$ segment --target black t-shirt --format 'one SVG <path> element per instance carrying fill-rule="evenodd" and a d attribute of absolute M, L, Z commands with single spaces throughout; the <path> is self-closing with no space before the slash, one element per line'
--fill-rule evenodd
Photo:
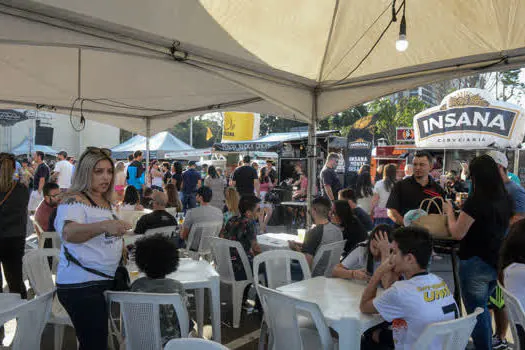
<path fill-rule="evenodd" d="M 352 221 L 349 226 L 343 228 L 343 239 L 346 240 L 344 251 L 345 255 L 352 251 L 358 244 L 364 241 L 368 238 L 368 234 L 364 227 L 357 217 L 354 216 Z"/>
<path fill-rule="evenodd" d="M 304 241 L 302 247 L 302 252 L 315 256 L 318 248 L 321 244 L 323 233 L 324 225 L 317 225 L 309 231 L 305 235 Z"/>
<path fill-rule="evenodd" d="M 169 171 L 165 173 L 163 177 L 163 182 L 165 185 L 168 184 L 172 177 L 172 175 Z"/>
<path fill-rule="evenodd" d="M 270 179 L 272 183 L 273 184 L 277 178 L 277 174 L 276 170 L 272 168 L 272 169 L 269 171 L 268 176 Z"/>
<path fill-rule="evenodd" d="M 177 221 L 172 215 L 167 212 L 163 210 L 156 210 L 151 213 L 144 215 L 140 218 L 136 225 L 135 234 L 144 234 L 147 230 L 156 228 L 172 226 L 178 226 Z"/>
<path fill-rule="evenodd" d="M 28 189 L 23 185 L 18 182 L 9 196 L 0 207 L 0 238 L 25 236 L 27 228 L 27 207 L 29 200 L 29 196 Z M 0 192 L 0 200 L 1 202 L 8 192 Z"/>
<path fill-rule="evenodd" d="M 459 255 L 460 259 L 465 260 L 477 256 L 497 269 L 499 251 L 504 237 L 508 229 L 513 210 L 513 203 L 510 197 L 506 196 L 498 200 L 490 200 L 478 198 L 471 196 L 464 203 L 462 210 L 475 220 L 467 233 L 460 242 L 460 248 Z"/>
<path fill-rule="evenodd" d="M 45 182 L 49 182 L 50 170 L 46 163 L 42 163 L 40 164 L 39 164 L 35 173 L 34 176 L 33 182 L 34 190 L 38 190 L 40 179 L 43 178 L 45 179 Z"/>
<path fill-rule="evenodd" d="M 338 193 L 342 186 L 338 176 L 334 169 L 326 167 L 323 168 L 320 174 L 321 192 L 324 197 L 328 198 L 327 194 L 324 187 L 326 185 L 330 185 L 334 199 L 337 199 Z"/>
<path fill-rule="evenodd" d="M 257 174 L 256 170 L 252 167 L 248 165 L 243 166 L 239 167 L 234 171 L 233 175 L 232 180 L 236 182 L 236 189 L 240 195 L 250 194 L 254 194 L 254 180 L 257 179 Z"/>
<path fill-rule="evenodd" d="M 419 208 L 422 201 L 427 198 L 441 197 L 445 198 L 445 193 L 441 186 L 434 181 L 430 176 L 429 179 L 429 183 L 424 187 L 417 182 L 413 176 L 412 176 L 396 183 L 393 188 L 389 197 L 386 207 L 389 209 L 396 209 L 403 217 L 408 211 Z M 438 213 L 438 210 L 433 204 L 428 212 L 433 213 Z M 437 202 L 441 207 L 441 202 Z"/>
<path fill-rule="evenodd" d="M 176 187 L 178 192 L 182 191 L 181 190 L 182 180 L 182 174 L 176 173 L 177 174 L 173 174 L 171 178 L 175 180 L 176 182 Z"/>

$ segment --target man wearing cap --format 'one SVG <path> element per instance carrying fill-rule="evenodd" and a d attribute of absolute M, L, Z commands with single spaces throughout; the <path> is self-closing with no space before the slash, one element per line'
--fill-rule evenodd
<path fill-rule="evenodd" d="M 200 173 L 196 169 L 196 162 L 191 160 L 188 164 L 188 168 L 182 175 L 182 201 L 184 213 L 188 210 L 196 207 L 196 195 L 198 187 L 200 187 L 201 183 L 201 177 Z"/>
<path fill-rule="evenodd" d="M 511 219 L 510 223 L 512 224 L 524 218 L 525 218 L 525 189 L 520 185 L 510 179 L 507 171 L 508 165 L 508 160 L 505 154 L 496 150 L 492 150 L 487 153 L 490 157 L 492 157 L 498 166 L 498 169 L 502 178 L 506 189 L 513 201 L 514 207 L 514 215 Z M 493 338 L 493 349 L 504 349 L 507 342 L 505 338 L 508 327 L 508 320 L 502 305 L 501 307 L 497 306 L 496 303 L 490 303 L 489 308 L 493 309 L 496 328 L 495 334 Z M 496 299 L 496 290 L 491 297 L 491 301 Z"/>
<path fill-rule="evenodd" d="M 55 166 L 52 176 L 52 178 L 56 179 L 57 183 L 60 187 L 60 191 L 65 192 L 71 186 L 71 182 L 73 173 L 73 167 L 71 163 L 67 159 L 68 156 L 66 151 L 60 151 L 57 155 L 58 161 Z"/>
<path fill-rule="evenodd" d="M 241 197 L 244 196 L 252 195 L 256 193 L 257 197 L 260 197 L 260 186 L 256 170 L 250 165 L 251 158 L 247 155 L 243 157 L 243 165 L 235 169 L 232 178 L 232 186 L 236 187 L 237 191 Z"/>

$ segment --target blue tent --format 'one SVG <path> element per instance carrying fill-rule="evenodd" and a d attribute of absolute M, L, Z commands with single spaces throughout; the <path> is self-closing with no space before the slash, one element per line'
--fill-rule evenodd
<path fill-rule="evenodd" d="M 30 142 L 28 138 L 26 137 L 22 142 L 11 150 L 12 153 L 18 156 L 19 155 L 23 155 L 32 152 L 40 151 L 48 155 L 56 156 L 58 152 L 50 147 L 49 146 L 41 145 L 34 145 L 30 148 Z"/>
<path fill-rule="evenodd" d="M 165 131 L 155 135 L 150 138 L 150 158 L 158 158 L 160 159 L 165 158 L 165 153 L 169 152 L 187 150 L 193 150 L 194 148 L 177 138 L 169 132 Z M 136 135 L 125 142 L 111 149 L 112 151 L 112 157 L 118 159 L 126 159 L 128 155 L 138 150 L 145 152 L 146 150 L 146 137 L 140 135 Z"/>

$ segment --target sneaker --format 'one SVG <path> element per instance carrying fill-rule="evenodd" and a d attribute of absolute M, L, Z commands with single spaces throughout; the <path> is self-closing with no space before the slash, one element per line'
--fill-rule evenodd
<path fill-rule="evenodd" d="M 500 337 L 498 335 L 494 335 L 492 338 L 492 344 L 493 350 L 504 350 L 508 349 L 508 343 L 506 339 L 500 339 Z"/>

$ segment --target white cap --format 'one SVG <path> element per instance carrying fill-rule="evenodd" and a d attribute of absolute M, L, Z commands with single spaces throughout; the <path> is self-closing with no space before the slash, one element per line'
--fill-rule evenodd
<path fill-rule="evenodd" d="M 508 168 L 508 160 L 505 154 L 499 151 L 493 150 L 492 150 L 487 153 L 487 155 L 488 155 L 499 165 L 506 169 Z"/>

